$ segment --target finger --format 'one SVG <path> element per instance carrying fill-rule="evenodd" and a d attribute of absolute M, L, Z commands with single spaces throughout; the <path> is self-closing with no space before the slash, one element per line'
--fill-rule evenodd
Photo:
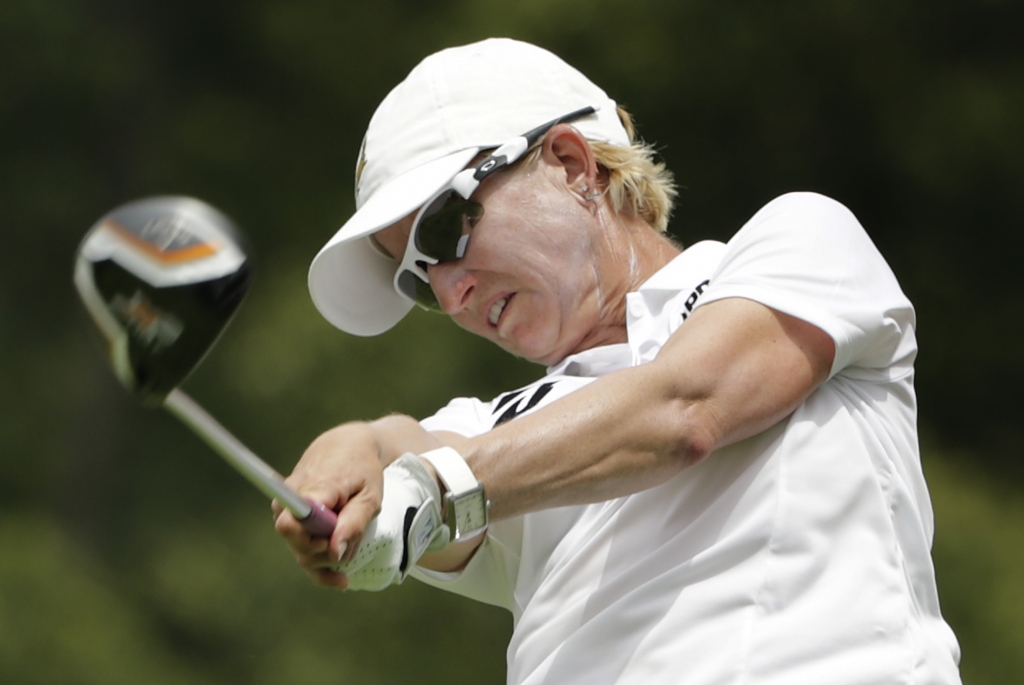
<path fill-rule="evenodd" d="M 322 559 L 324 563 L 335 564 L 338 562 L 330 558 L 329 543 L 328 539 L 318 538 L 314 538 L 303 544 L 301 550 L 296 550 L 297 553 L 302 555 L 307 558 L 320 562 Z"/>
<path fill-rule="evenodd" d="M 315 554 L 326 554 L 329 549 L 329 540 L 325 538 L 312 538 L 301 524 L 289 511 L 285 510 L 279 514 L 275 521 L 275 530 L 281 535 L 292 550 L 298 554 L 308 555 Z"/>
<path fill-rule="evenodd" d="M 307 569 L 307 573 L 313 581 L 318 586 L 343 590 L 347 589 L 349 585 L 348 580 L 345 574 L 327 569 Z"/>
<path fill-rule="evenodd" d="M 307 570 L 325 569 L 337 570 L 339 562 L 331 558 L 326 551 L 307 554 L 296 552 L 295 557 L 297 564 Z"/>
<path fill-rule="evenodd" d="M 352 498 L 339 514 L 334 533 L 331 538 L 330 550 L 335 554 L 335 558 L 347 562 L 355 553 L 361 538 L 369 522 L 380 512 L 381 502 L 381 496 L 368 488 L 359 492 L 357 496 Z"/>
<path fill-rule="evenodd" d="M 284 510 L 277 513 L 274 523 L 275 529 L 278 533 L 287 539 L 297 538 L 300 532 L 304 533 L 300 522 L 292 515 L 290 511 Z"/>

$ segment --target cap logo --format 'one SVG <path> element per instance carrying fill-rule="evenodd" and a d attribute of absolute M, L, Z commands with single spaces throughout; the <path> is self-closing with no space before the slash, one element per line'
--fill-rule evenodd
<path fill-rule="evenodd" d="M 355 173 L 355 186 L 354 188 L 357 201 L 359 196 L 359 190 L 362 177 L 366 164 L 366 157 L 365 153 L 366 143 L 366 138 L 364 135 L 359 151 Z"/>

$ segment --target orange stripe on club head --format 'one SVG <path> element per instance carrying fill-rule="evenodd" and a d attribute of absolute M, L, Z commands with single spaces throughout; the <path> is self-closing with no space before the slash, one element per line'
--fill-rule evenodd
<path fill-rule="evenodd" d="M 127 229 L 112 219 L 104 219 L 104 227 L 110 229 L 119 237 L 161 263 L 170 264 L 183 263 L 197 260 L 215 255 L 220 247 L 217 243 L 207 242 L 202 242 L 173 250 L 164 250 Z"/>

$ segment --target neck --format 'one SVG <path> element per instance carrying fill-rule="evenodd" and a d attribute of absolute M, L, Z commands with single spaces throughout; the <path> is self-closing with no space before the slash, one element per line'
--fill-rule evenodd
<path fill-rule="evenodd" d="M 681 253 L 681 249 L 664 235 L 657 232 L 640 219 L 627 219 L 620 221 L 621 229 L 614 232 L 614 237 L 607 238 L 602 264 L 595 266 L 603 271 L 600 322 L 580 342 L 574 352 L 578 352 L 598 346 L 626 342 L 627 338 L 626 295 L 639 289 L 642 284 Z"/>

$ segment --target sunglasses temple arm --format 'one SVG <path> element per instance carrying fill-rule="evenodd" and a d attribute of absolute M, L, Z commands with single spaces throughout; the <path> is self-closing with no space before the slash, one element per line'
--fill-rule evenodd
<path fill-rule="evenodd" d="M 549 130 L 556 125 L 575 120 L 598 111 L 596 106 L 587 106 L 541 125 L 514 139 L 505 143 L 474 167 L 466 169 L 455 176 L 450 186 L 465 199 L 469 199 L 483 179 L 495 171 L 516 161 Z"/>
<path fill-rule="evenodd" d="M 493 172 L 510 164 L 519 158 L 528 149 L 531 143 L 526 136 L 520 136 L 504 144 L 474 167 L 467 168 L 457 174 L 451 182 L 451 187 L 465 199 L 469 199 L 481 182 Z"/>
<path fill-rule="evenodd" d="M 555 126 L 560 124 L 569 122 L 597 112 L 599 108 L 595 106 L 587 106 L 552 120 L 533 129 L 522 135 L 522 138 L 527 141 L 527 148 L 534 144 L 549 130 Z"/>
<path fill-rule="evenodd" d="M 489 172 L 501 166 L 497 164 L 492 164 L 491 168 L 487 171 L 481 173 L 477 167 L 470 167 L 460 172 L 452 179 L 451 188 L 457 192 L 463 199 L 469 199 Z M 497 160 L 493 154 L 483 161 L 492 163 Z"/>

